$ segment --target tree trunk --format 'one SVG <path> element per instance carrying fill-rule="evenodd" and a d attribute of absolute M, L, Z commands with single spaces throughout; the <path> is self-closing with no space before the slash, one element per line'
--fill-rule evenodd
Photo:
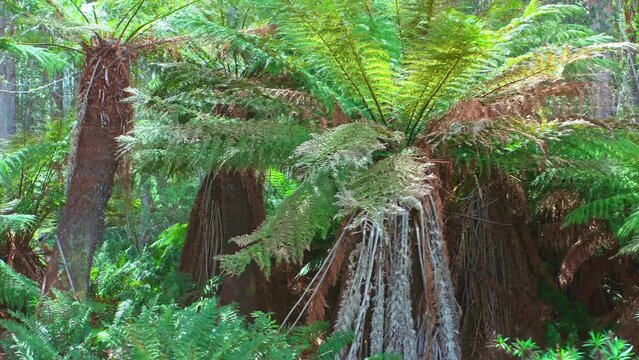
<path fill-rule="evenodd" d="M 249 233 L 256 229 L 265 218 L 262 181 L 253 171 L 235 172 L 209 173 L 203 180 L 195 201 L 189 222 L 189 227 L 181 259 L 180 270 L 191 275 L 200 287 L 214 276 L 219 274 L 217 256 L 236 252 L 238 248 L 236 244 L 229 242 L 231 238 Z M 220 297 L 223 304 L 234 302 L 238 303 L 242 312 L 247 314 L 257 309 L 257 298 L 256 294 L 259 277 L 259 273 L 255 265 L 250 265 L 242 275 L 226 278 L 222 286 Z"/>
<path fill-rule="evenodd" d="M 51 91 L 51 95 L 53 106 L 51 113 L 52 118 L 60 120 L 63 119 L 65 114 L 64 109 L 64 86 L 63 82 L 64 76 L 64 72 L 59 72 L 55 74 L 55 82 L 52 86 Z"/>
<path fill-rule="evenodd" d="M 44 71 L 43 76 L 43 80 L 46 85 L 50 83 L 49 90 L 49 97 L 48 102 L 50 119 L 55 120 L 60 120 L 64 117 L 63 92 L 63 86 L 62 82 L 64 75 L 62 72 L 55 73 L 52 80 L 50 74 L 46 71 Z"/>
<path fill-rule="evenodd" d="M 612 88 L 612 77 L 610 72 L 604 70 L 595 74 L 597 82 L 603 86 L 599 87 L 592 92 L 590 103 L 593 116 L 599 118 L 609 118 L 613 116 L 615 112 L 614 100 L 614 96 Z M 610 34 L 614 17 L 612 0 L 588 0 L 587 5 L 590 14 L 591 22 L 591 28 L 596 32 Z"/>
<path fill-rule="evenodd" d="M 7 53 L 0 52 L 0 140 L 5 139 L 16 132 L 16 65 L 14 59 Z M 7 17 L 0 15 L 0 37 L 12 35 L 14 29 L 10 21 Z"/>
<path fill-rule="evenodd" d="M 78 298 L 86 298 L 89 292 L 89 275 L 94 251 L 101 241 L 104 228 L 105 211 L 112 189 L 118 162 L 116 155 L 117 147 L 117 137 L 125 133 L 129 128 L 133 112 L 131 105 L 121 101 L 129 95 L 126 91 L 130 84 L 130 72 L 129 65 L 132 54 L 128 48 L 112 40 L 93 39 L 92 44 L 84 47 L 85 60 L 80 83 L 80 118 L 75 130 L 73 150 L 69 162 L 69 174 L 67 188 L 67 199 L 58 228 L 58 252 L 71 288 Z M 51 280 L 45 282 L 45 292 L 53 285 Z M 59 265 L 53 260 L 49 265 L 55 268 Z M 46 275 L 55 274 L 55 271 L 48 271 Z"/>

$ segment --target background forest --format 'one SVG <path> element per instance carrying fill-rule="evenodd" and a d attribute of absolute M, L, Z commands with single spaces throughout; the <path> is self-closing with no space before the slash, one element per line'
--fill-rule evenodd
<path fill-rule="evenodd" d="M 639 32 L 639 4 L 634 0 L 193 0 L 0 0 L 0 358 L 30 359 L 635 359 L 639 342 L 639 82 L 636 45 Z"/>

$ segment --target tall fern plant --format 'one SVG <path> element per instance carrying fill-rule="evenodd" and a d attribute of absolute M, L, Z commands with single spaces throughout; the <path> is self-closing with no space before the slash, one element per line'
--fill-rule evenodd
<path fill-rule="evenodd" d="M 229 56 L 229 49 L 237 49 L 293 78 L 298 89 L 313 97 L 324 109 L 334 109 L 333 118 L 343 111 L 346 124 L 332 129 L 310 128 L 315 134 L 311 140 L 294 145 L 287 160 L 264 157 L 270 140 L 252 132 L 228 136 L 229 128 L 217 127 L 219 117 L 202 116 L 213 123 L 193 123 L 171 143 L 166 133 L 130 139 L 133 149 L 162 158 L 176 153 L 163 147 L 200 149 L 225 156 L 215 158 L 232 168 L 252 164 L 268 164 L 298 179 L 300 185 L 254 233 L 235 239 L 244 249 L 222 259 L 222 267 L 238 274 L 254 261 L 268 274 L 273 258 L 278 262 L 300 262 L 315 239 L 325 237 L 332 223 L 342 223 L 331 251 L 285 322 L 289 325 L 323 316 L 328 286 L 336 283 L 341 268 L 346 273 L 335 330 L 354 332 L 355 342 L 338 355 L 345 358 L 389 352 L 400 354 L 409 359 L 424 356 L 455 359 L 460 357 L 458 333 L 459 319 L 443 236 L 443 225 L 436 170 L 427 160 L 435 155 L 429 141 L 416 141 L 423 135 L 434 135 L 435 140 L 448 141 L 460 124 L 467 126 L 479 120 L 498 122 L 505 117 L 533 115 L 543 107 L 545 98 L 570 95 L 567 91 L 534 91 L 546 85 L 548 90 L 565 78 L 565 69 L 610 50 L 626 48 L 626 44 L 604 44 L 606 39 L 591 33 L 586 27 L 567 23 L 567 18 L 578 18 L 583 11 L 573 6 L 538 6 L 534 0 L 522 15 L 500 28 L 479 16 L 469 15 L 437 1 L 376 2 L 272 0 L 250 5 L 267 19 L 244 29 L 215 20 L 220 9 L 201 9 L 195 15 L 178 19 L 196 34 L 218 46 L 220 56 Z M 529 90 L 538 98 L 525 106 L 509 106 Z M 553 29 L 544 42 L 530 40 L 538 29 Z M 201 155 L 178 160 L 193 164 Z M 243 13 L 241 1 L 233 10 L 234 14 Z M 256 124 L 237 124 L 242 131 Z M 255 141 L 240 140 L 254 135 Z M 526 136 L 525 126 L 518 130 Z"/>

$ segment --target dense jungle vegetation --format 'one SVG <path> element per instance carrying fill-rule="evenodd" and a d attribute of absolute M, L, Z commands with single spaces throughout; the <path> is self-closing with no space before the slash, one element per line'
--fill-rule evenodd
<path fill-rule="evenodd" d="M 0 359 L 634 359 L 639 358 L 639 92 L 638 60 L 639 2 L 629 0 L 0 0 Z"/>

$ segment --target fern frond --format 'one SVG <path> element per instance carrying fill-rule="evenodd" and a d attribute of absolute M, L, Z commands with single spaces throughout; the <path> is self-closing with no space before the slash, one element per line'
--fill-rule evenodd
<path fill-rule="evenodd" d="M 202 171 L 230 169 L 237 170 L 249 168 L 266 170 L 271 167 L 286 168 L 292 164 L 291 156 L 296 147 L 308 139 L 311 131 L 308 127 L 273 121 L 239 121 L 202 115 L 195 121 L 182 125 L 169 125 L 160 126 L 150 123 L 141 124 L 134 132 L 133 136 L 122 137 L 123 151 L 134 150 L 134 159 L 144 168 L 156 170 L 160 167 L 168 167 L 172 172 L 196 169 Z"/>
<path fill-rule="evenodd" d="M 406 205 L 410 208 L 431 191 L 427 181 L 433 177 L 428 174 L 428 169 L 431 165 L 422 161 L 414 154 L 409 151 L 403 153 L 393 155 L 377 162 L 361 173 L 350 178 L 344 189 L 336 195 L 337 205 L 340 206 L 342 216 L 351 213 L 360 212 L 360 215 L 351 222 L 353 227 L 359 226 L 364 219 L 375 221 L 381 228 L 383 219 L 394 214 L 399 214 L 403 212 Z"/>
<path fill-rule="evenodd" d="M 304 251 L 309 250 L 312 241 L 318 237 L 325 237 L 333 219 L 337 214 L 337 207 L 331 202 L 336 190 L 328 178 L 318 178 L 316 183 L 304 183 L 291 195 L 285 199 L 273 215 L 268 216 L 264 223 L 253 233 L 235 238 L 234 241 L 244 248 L 234 254 L 221 257 L 222 267 L 233 273 L 241 273 L 251 261 L 255 261 L 266 275 L 270 274 L 272 257 L 278 262 L 299 262 L 303 259 Z"/>
<path fill-rule="evenodd" d="M 36 220 L 36 216 L 29 214 L 0 214 L 0 233 L 4 232 L 11 229 L 17 232 L 26 230 L 34 224 Z"/>
<path fill-rule="evenodd" d="M 10 309 L 23 311 L 32 310 L 34 303 L 39 297 L 39 287 L 35 282 L 18 273 L 6 263 L 0 260 L 0 304 Z"/>
<path fill-rule="evenodd" d="M 403 138 L 401 133 L 393 132 L 377 126 L 360 123 L 349 123 L 327 131 L 300 145 L 295 151 L 295 155 L 298 160 L 295 167 L 302 174 L 302 178 L 313 181 L 317 178 L 328 175 L 339 181 L 345 176 L 344 172 L 368 167 L 373 162 L 373 153 L 384 150 L 389 146 L 397 145 Z"/>
<path fill-rule="evenodd" d="M 27 158 L 33 153 L 33 149 L 28 147 L 23 148 L 9 154 L 0 154 L 0 182 L 4 183 L 6 184 L 10 179 L 15 177 L 18 175 L 25 160 Z"/>
<path fill-rule="evenodd" d="M 619 194 L 609 197 L 595 200 L 587 203 L 579 207 L 566 216 L 565 225 L 582 224 L 592 219 L 599 219 L 614 216 L 614 214 L 622 214 L 629 205 L 639 204 L 639 193 L 631 193 Z"/>
<path fill-rule="evenodd" d="M 55 73 L 64 69 L 67 65 L 66 60 L 60 55 L 45 48 L 32 46 L 33 45 L 22 44 L 14 41 L 10 38 L 4 38 L 0 37 L 0 50 L 4 50 L 12 53 L 18 56 L 24 57 L 28 59 L 33 59 L 39 63 L 45 70 L 51 73 Z"/>
<path fill-rule="evenodd" d="M 625 244 L 619 251 L 619 254 L 626 255 L 635 255 L 639 253 L 639 237 L 633 237 L 630 241 Z"/>

